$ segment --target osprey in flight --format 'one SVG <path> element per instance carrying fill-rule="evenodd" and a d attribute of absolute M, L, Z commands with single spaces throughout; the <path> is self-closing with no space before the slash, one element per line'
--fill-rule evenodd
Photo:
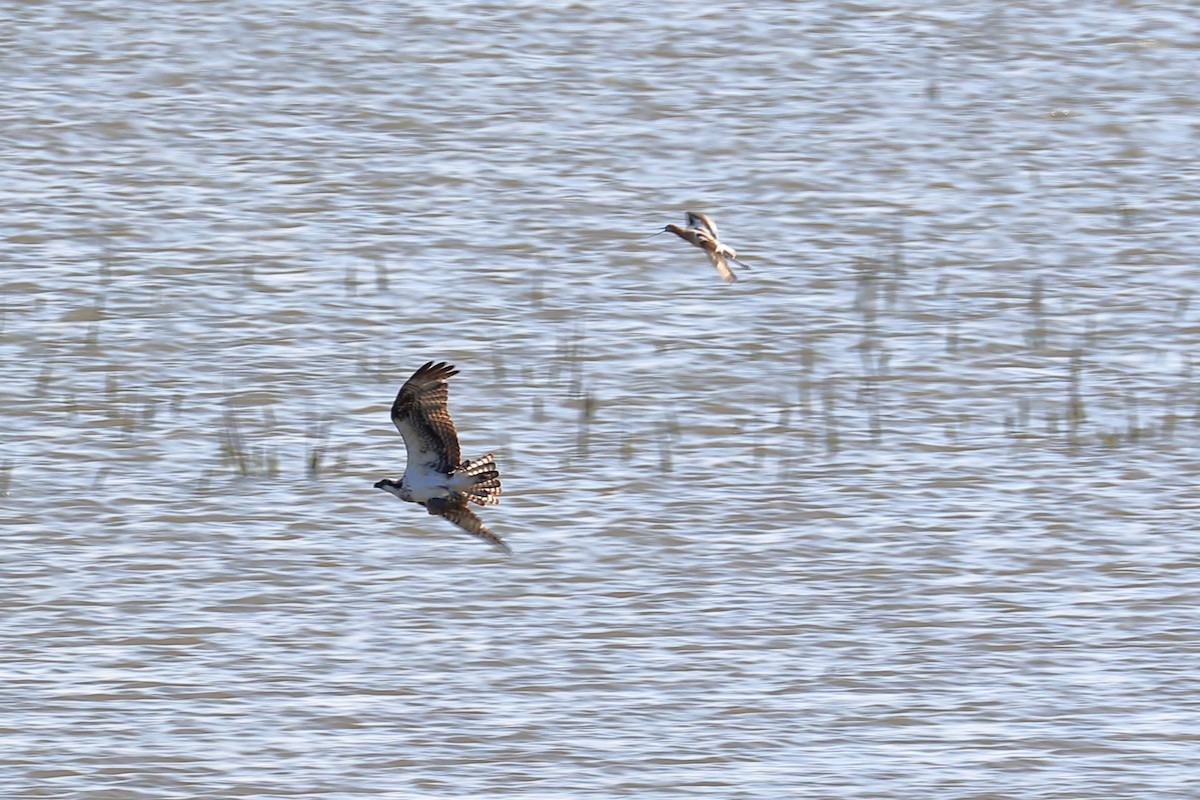
<path fill-rule="evenodd" d="M 683 239 L 704 250 L 722 278 L 731 283 L 738 279 L 727 263 L 731 261 L 747 269 L 751 268 L 736 258 L 736 251 L 719 241 L 717 226 L 706 214 L 688 211 L 686 215 L 686 227 L 672 223 L 665 226 L 662 232 L 670 231 Z"/>
<path fill-rule="evenodd" d="M 406 501 L 421 504 L 430 514 L 442 517 L 508 555 L 511 551 L 501 538 L 485 527 L 481 521 L 468 507 L 468 501 L 482 505 L 498 503 L 501 490 L 499 474 L 492 453 L 474 460 L 462 460 L 457 433 L 448 411 L 448 378 L 459 373 L 452 365 L 430 361 L 419 368 L 401 387 L 391 408 L 391 419 L 402 436 L 407 450 L 407 464 L 401 481 L 382 479 L 373 485 Z"/>

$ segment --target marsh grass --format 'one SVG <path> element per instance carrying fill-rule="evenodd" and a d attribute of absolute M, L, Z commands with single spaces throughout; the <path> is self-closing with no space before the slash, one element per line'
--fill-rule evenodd
<path fill-rule="evenodd" d="M 42 397 L 46 396 L 54 376 L 52 368 L 49 363 L 44 363 L 35 382 L 35 396 Z"/>
<path fill-rule="evenodd" d="M 1066 410 L 1066 418 L 1072 435 L 1076 434 L 1081 426 L 1087 419 L 1087 413 L 1080 387 L 1082 371 L 1082 361 L 1078 355 L 1074 355 L 1070 361 L 1068 371 Z"/>
<path fill-rule="evenodd" d="M 840 443 L 839 425 L 834 410 L 837 405 L 837 388 L 835 379 L 831 378 L 822 385 L 822 407 L 823 437 L 826 453 L 831 456 L 838 452 Z"/>
<path fill-rule="evenodd" d="M 669 410 L 664 413 L 656 439 L 659 452 L 660 470 L 664 473 L 672 473 L 673 467 L 672 452 L 679 436 L 679 426 L 677 417 L 673 411 Z"/>
<path fill-rule="evenodd" d="M 531 310 L 536 312 L 542 309 L 545 292 L 543 286 L 544 281 L 540 273 L 536 271 L 531 271 L 529 278 L 528 299 Z"/>
<path fill-rule="evenodd" d="M 585 387 L 580 387 L 581 395 L 579 399 L 579 412 L 576 441 L 576 450 L 579 457 L 584 458 L 588 457 L 591 426 L 596 409 L 596 402 L 593 396 Z"/>
<path fill-rule="evenodd" d="M 263 444 L 253 445 L 243 430 L 243 425 L 232 402 L 227 402 L 222 417 L 222 427 L 219 433 L 219 452 L 222 464 L 233 469 L 240 477 L 261 476 L 274 476 L 278 474 L 279 466 L 277 451 Z M 269 409 L 264 409 L 264 423 L 268 431 L 272 427 L 273 419 Z"/>
<path fill-rule="evenodd" d="M 321 418 L 314 423 L 310 423 L 308 427 L 307 436 L 309 443 L 307 451 L 306 464 L 307 474 L 310 479 L 317 479 L 321 476 L 328 447 L 329 424 L 326 418 Z"/>

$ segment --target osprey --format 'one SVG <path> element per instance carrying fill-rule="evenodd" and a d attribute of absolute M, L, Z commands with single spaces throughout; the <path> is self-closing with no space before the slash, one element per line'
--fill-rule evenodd
<path fill-rule="evenodd" d="M 736 251 L 719 241 L 716 224 L 706 214 L 687 211 L 686 216 L 687 227 L 672 223 L 665 226 L 662 232 L 670 231 L 687 241 L 704 250 L 722 278 L 731 283 L 738 279 L 730 268 L 728 262 L 732 261 L 747 269 L 751 268 L 736 258 Z"/>
<path fill-rule="evenodd" d="M 482 505 L 498 503 L 502 489 L 493 454 L 489 453 L 475 460 L 462 460 L 456 430 L 448 411 L 448 379 L 459 373 L 452 365 L 430 361 L 418 369 L 400 388 L 389 414 L 405 443 L 407 454 L 406 469 L 400 481 L 382 479 L 373 485 L 406 501 L 419 503 L 432 515 L 439 515 L 508 555 L 511 551 L 501 538 L 485 527 L 481 521 L 468 507 L 468 501 Z"/>

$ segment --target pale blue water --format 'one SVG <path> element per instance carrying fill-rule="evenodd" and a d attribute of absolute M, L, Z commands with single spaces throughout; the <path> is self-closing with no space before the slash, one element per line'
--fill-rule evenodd
<path fill-rule="evenodd" d="M 1195 13 L 1153 5 L 684 5 L 106 4 L 9 4 L 2 18 L 0 425 L 1 795 L 17 798 L 310 797 L 1135 798 L 1196 796 L 1197 425 L 1200 415 L 1191 361 L 1197 342 Z M 429 358 L 458 364 L 450 401 L 467 456 L 495 450 L 506 480 L 503 503 L 480 512 L 517 552 L 508 560 L 370 485 L 403 470 L 403 448 L 386 415 L 399 383 Z M 698 250 L 658 230 L 688 209 L 707 211 L 752 270 L 727 287 Z"/>

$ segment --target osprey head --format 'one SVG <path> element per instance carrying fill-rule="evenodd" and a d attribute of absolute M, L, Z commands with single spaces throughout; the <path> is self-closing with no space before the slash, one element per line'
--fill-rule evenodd
<path fill-rule="evenodd" d="M 375 483 L 373 488 L 381 489 L 390 493 L 398 497 L 402 497 L 401 492 L 401 482 L 397 482 L 385 478 Z"/>

